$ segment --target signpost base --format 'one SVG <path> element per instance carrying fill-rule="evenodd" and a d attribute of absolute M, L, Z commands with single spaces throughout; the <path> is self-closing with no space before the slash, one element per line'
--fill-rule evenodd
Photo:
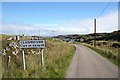
<path fill-rule="evenodd" d="M 44 56 L 43 51 L 45 50 L 41 49 L 41 63 L 43 67 L 44 65 Z"/>
<path fill-rule="evenodd" d="M 26 69 L 25 62 L 25 58 L 24 49 L 22 49 L 22 61 L 24 69 L 25 71 Z"/>

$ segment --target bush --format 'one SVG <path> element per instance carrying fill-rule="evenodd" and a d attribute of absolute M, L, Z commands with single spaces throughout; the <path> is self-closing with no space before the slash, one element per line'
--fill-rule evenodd
<path fill-rule="evenodd" d="M 115 48 L 120 48 L 120 44 L 116 43 L 115 43 L 111 46 Z"/>
<path fill-rule="evenodd" d="M 112 58 L 115 59 L 116 59 L 116 56 L 114 54 Z"/>
<path fill-rule="evenodd" d="M 113 57 L 112 56 L 111 52 L 110 55 L 109 53 L 107 57 L 109 58 Z"/>

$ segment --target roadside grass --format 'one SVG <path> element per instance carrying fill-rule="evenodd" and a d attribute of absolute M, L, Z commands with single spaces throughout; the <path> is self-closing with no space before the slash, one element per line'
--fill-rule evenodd
<path fill-rule="evenodd" d="M 2 55 L 0 53 L 0 80 L 2 77 Z"/>
<path fill-rule="evenodd" d="M 114 64 L 119 67 L 120 67 L 120 60 L 118 56 L 116 57 L 117 56 L 113 55 L 113 53 L 106 51 L 104 51 L 95 47 L 85 44 L 82 44 L 88 47 L 96 52 L 102 56 L 107 59 Z M 118 50 L 120 50 L 119 48 Z"/>
<path fill-rule="evenodd" d="M 2 43 L 4 42 L 5 43 L 4 41 L 7 41 L 5 40 L 11 36 L 9 36 L 4 34 L 0 34 L 0 50 L 2 50 L 2 45 L 3 47 Z"/>
<path fill-rule="evenodd" d="M 96 46 L 99 48 L 105 51 L 111 52 L 112 53 L 117 56 L 118 54 L 118 48 L 116 47 L 111 46 L 116 43 L 119 44 L 119 42 L 113 41 L 106 41 L 102 40 L 104 41 L 97 41 L 96 44 L 100 46 Z"/>
<path fill-rule="evenodd" d="M 4 34 L 0 34 L 0 50 L 2 50 L 2 42 L 6 40 L 9 36 Z M 0 53 L 0 80 L 2 77 L 2 55 Z"/>
<path fill-rule="evenodd" d="M 74 46 L 67 44 L 69 43 L 64 43 L 63 41 L 55 39 L 46 39 L 46 48 L 44 50 L 44 60 L 45 64 L 43 67 L 41 64 L 41 54 L 39 54 L 39 49 L 31 49 L 36 53 L 32 53 L 31 54 L 30 49 L 26 49 L 25 51 L 26 65 L 27 70 L 23 70 L 22 60 L 22 56 L 21 51 L 20 49 L 17 58 L 16 56 L 12 54 L 12 50 L 8 52 L 7 53 L 4 57 L 3 55 L 2 62 L 2 66 L 3 64 L 2 69 L 3 73 L 2 77 L 5 78 L 64 78 L 65 74 L 70 63 L 75 51 L 75 47 L 72 47 Z M 11 56 L 11 62 L 9 66 L 7 66 L 7 60 L 8 56 Z M 8 44 L 9 42 L 7 41 L 3 41 L 6 43 L 1 46 L 3 46 L 3 48 L 5 48 L 7 42 Z"/>

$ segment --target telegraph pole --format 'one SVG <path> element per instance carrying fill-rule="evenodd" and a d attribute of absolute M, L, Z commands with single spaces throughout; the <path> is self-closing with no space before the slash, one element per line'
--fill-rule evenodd
<path fill-rule="evenodd" d="M 94 19 L 94 42 L 93 46 L 96 47 L 96 19 Z"/>

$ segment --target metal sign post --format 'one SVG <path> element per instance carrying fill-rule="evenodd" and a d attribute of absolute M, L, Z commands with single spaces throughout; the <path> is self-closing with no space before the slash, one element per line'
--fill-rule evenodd
<path fill-rule="evenodd" d="M 25 59 L 24 49 L 22 49 L 22 61 L 24 69 L 25 70 L 26 70 Z"/>
<path fill-rule="evenodd" d="M 44 67 L 44 55 L 43 51 L 45 50 L 41 49 L 41 63 Z"/>

